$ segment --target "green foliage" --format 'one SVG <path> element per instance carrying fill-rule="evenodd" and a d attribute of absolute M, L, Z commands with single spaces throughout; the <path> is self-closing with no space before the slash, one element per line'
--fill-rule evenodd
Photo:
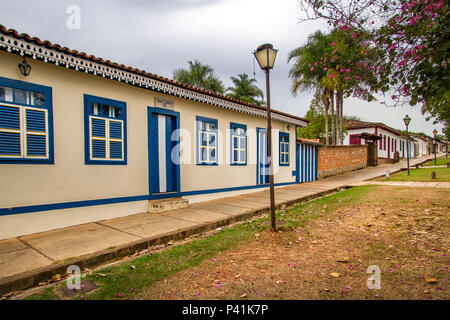
<path fill-rule="evenodd" d="M 188 61 L 189 65 L 189 69 L 179 68 L 173 71 L 173 80 L 192 86 L 209 91 L 220 94 L 224 94 L 224 85 L 221 80 L 214 75 L 214 71 L 212 67 L 208 65 L 202 65 L 199 61 L 195 60 L 194 62 Z"/>
<path fill-rule="evenodd" d="M 318 90 L 311 102 L 310 107 L 305 116 L 306 119 L 310 121 L 307 127 L 300 127 L 297 132 L 297 136 L 301 138 L 312 139 L 320 139 L 323 143 L 325 136 L 325 119 L 324 108 L 320 98 L 320 93 Z M 351 115 L 344 115 L 344 132 L 346 132 L 345 127 L 345 120 L 361 120 L 359 117 Z M 329 118 L 329 126 L 331 126 L 331 118 Z"/>
<path fill-rule="evenodd" d="M 234 99 L 243 101 L 257 105 L 264 105 L 264 100 L 263 102 L 264 95 L 261 89 L 260 89 L 254 84 L 257 82 L 256 79 L 250 79 L 247 74 L 239 74 L 237 78 L 235 77 L 230 77 L 235 87 L 227 87 L 227 96 Z"/>

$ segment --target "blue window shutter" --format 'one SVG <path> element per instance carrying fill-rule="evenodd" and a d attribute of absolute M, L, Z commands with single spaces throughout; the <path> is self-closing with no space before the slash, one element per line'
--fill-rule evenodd
<path fill-rule="evenodd" d="M 26 109 L 26 130 L 28 131 L 41 132 L 46 132 L 45 113 L 45 111 L 43 110 Z"/>
<path fill-rule="evenodd" d="M 120 141 L 110 141 L 110 158 L 113 159 L 122 159 L 122 142 Z"/>
<path fill-rule="evenodd" d="M 92 118 L 92 137 L 106 137 L 106 120 L 94 118 Z"/>
<path fill-rule="evenodd" d="M 5 129 L 13 129 L 20 130 L 20 109 L 16 107 L 0 106 L 0 129 L 4 128 Z"/>
<path fill-rule="evenodd" d="M 122 139 L 122 123 L 120 122 L 115 121 L 111 121 L 109 122 L 110 126 L 110 138 L 117 139 Z"/>
<path fill-rule="evenodd" d="M 39 135 L 27 134 L 27 156 L 41 156 L 45 157 L 47 155 L 46 148 L 46 136 L 42 135 Z"/>
<path fill-rule="evenodd" d="M 98 158 L 105 159 L 106 157 L 106 141 L 104 140 L 97 140 L 93 139 L 92 142 L 92 157 L 94 158 Z"/>
<path fill-rule="evenodd" d="M 4 132 L 0 132 L 0 156 L 20 156 L 21 154 L 20 133 Z"/>

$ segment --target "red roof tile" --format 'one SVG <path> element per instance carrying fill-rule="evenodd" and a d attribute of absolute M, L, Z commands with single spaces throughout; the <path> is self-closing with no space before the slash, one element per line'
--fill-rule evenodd
<path fill-rule="evenodd" d="M 377 123 L 365 121 L 355 120 L 347 120 L 346 123 L 346 128 L 349 129 L 359 129 L 375 127 L 381 128 L 397 135 L 402 135 L 402 133 L 397 130 L 390 127 L 384 124 L 379 122 Z"/>

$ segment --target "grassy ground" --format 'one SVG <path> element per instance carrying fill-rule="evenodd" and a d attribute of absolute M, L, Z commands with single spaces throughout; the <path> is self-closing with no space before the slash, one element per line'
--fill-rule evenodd
<path fill-rule="evenodd" d="M 283 232 L 273 233 L 269 231 L 268 219 L 262 219 L 225 229 L 209 237 L 197 240 L 192 243 L 169 248 L 159 253 L 142 256 L 128 263 L 94 272 L 86 278 L 95 280 L 100 287 L 97 291 L 83 295 L 82 299 L 365 299 L 369 298 L 400 299 L 448 299 L 448 239 L 449 224 L 448 211 L 450 194 L 448 190 L 399 188 L 383 186 L 364 186 L 351 189 L 279 212 L 277 220 Z M 381 270 L 381 290 L 368 290 L 366 286 L 367 275 L 365 271 L 369 265 L 378 265 Z M 47 289 L 42 293 L 29 297 L 29 299 L 55 299 L 54 291 Z M 435 277 L 437 283 L 431 284 L 424 280 Z"/>
<path fill-rule="evenodd" d="M 403 173 L 396 174 L 387 179 L 385 177 L 379 180 L 386 181 L 408 181 L 431 182 L 450 182 L 450 168 L 421 168 L 419 169 L 410 169 L 410 173 L 409 177 L 407 171 L 401 172 Z M 436 179 L 431 179 L 431 172 L 436 172 Z"/>
<path fill-rule="evenodd" d="M 446 165 L 449 161 L 450 163 L 450 158 L 446 158 L 444 155 L 444 157 L 438 158 L 436 160 L 436 165 Z M 435 165 L 434 158 L 433 160 L 423 165 L 425 166 L 433 166 Z"/>

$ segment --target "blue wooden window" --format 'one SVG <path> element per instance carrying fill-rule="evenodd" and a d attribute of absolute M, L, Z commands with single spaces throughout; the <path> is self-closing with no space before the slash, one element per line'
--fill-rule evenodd
<path fill-rule="evenodd" d="M 127 164 L 127 150 L 126 127 L 126 103 L 119 101 L 88 95 L 84 95 L 85 119 L 85 164 Z"/>
<path fill-rule="evenodd" d="M 279 165 L 282 166 L 289 166 L 289 133 L 280 132 L 279 135 Z"/>
<path fill-rule="evenodd" d="M 0 77 L 0 162 L 7 163 L 36 163 L 53 164 L 53 128 L 52 105 L 52 89 L 48 87 L 15 80 Z"/>
<path fill-rule="evenodd" d="M 217 143 L 218 121 L 215 119 L 206 118 L 206 117 L 197 116 L 196 121 L 197 153 L 197 165 L 217 165 Z"/>
<path fill-rule="evenodd" d="M 242 124 L 230 123 L 231 159 L 231 165 L 247 165 L 247 126 Z"/>

